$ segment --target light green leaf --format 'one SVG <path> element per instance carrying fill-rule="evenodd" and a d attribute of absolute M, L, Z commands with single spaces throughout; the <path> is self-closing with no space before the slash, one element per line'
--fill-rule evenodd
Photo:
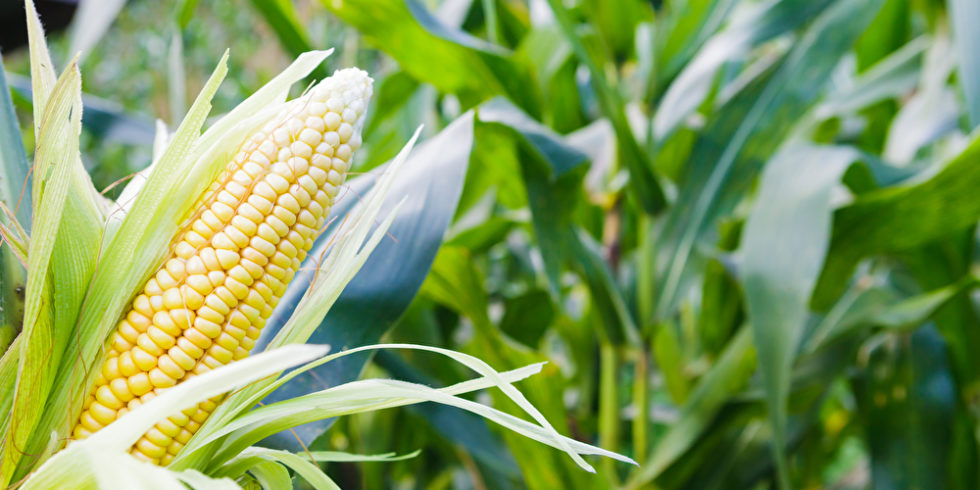
<path fill-rule="evenodd" d="M 261 460 L 255 462 L 248 470 L 255 478 L 264 489 L 288 488 L 292 486 L 291 476 L 285 467 L 278 463 L 265 460 Z"/>
<path fill-rule="evenodd" d="M 749 317 L 773 427 L 774 441 L 773 448 L 782 489 L 789 487 L 788 472 L 782 451 L 786 442 L 787 406 L 793 361 L 807 319 L 809 299 L 822 266 L 829 241 L 832 215 L 831 190 L 850 163 L 857 158 L 857 153 L 849 148 L 823 147 L 790 147 L 781 151 L 767 166 L 762 176 L 761 190 L 745 226 L 737 259 L 739 275 L 743 284 Z"/>

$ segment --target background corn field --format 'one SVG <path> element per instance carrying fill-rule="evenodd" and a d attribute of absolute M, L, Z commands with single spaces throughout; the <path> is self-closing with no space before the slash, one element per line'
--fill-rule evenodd
<path fill-rule="evenodd" d="M 327 464 L 326 471 L 343 488 L 472 488 L 476 489 L 717 488 L 980 488 L 980 315 L 977 292 L 980 148 L 974 128 L 980 123 L 980 5 L 974 0 L 217 0 L 205 1 L 83 0 L 77 11 L 71 2 L 37 2 L 49 31 L 75 17 L 64 33 L 48 32 L 58 70 L 80 49 L 84 97 L 82 156 L 98 190 L 117 198 L 122 180 L 150 163 L 155 118 L 175 128 L 227 47 L 230 74 L 215 97 L 213 115 L 228 111 L 304 51 L 336 47 L 336 53 L 309 80 L 352 64 L 371 72 L 376 88 L 352 172 L 368 175 L 394 156 L 422 123 L 423 143 L 390 192 L 404 203 L 389 232 L 309 341 L 344 348 L 385 341 L 442 346 L 470 354 L 503 371 L 546 360 L 544 372 L 518 385 L 560 433 L 629 456 L 638 466 L 596 459 L 597 475 L 584 474 L 566 455 L 448 406 L 429 404 L 315 422 L 265 440 L 269 447 L 342 451 L 365 454 L 422 452 L 401 461 Z M 19 197 L 26 176 L 16 163 L 33 144 L 28 54 L 19 35 L 25 24 L 22 2 L 0 0 L 4 79 L 0 81 L 0 199 L 28 224 L 31 210 Z M 370 375 L 445 386 L 468 378 L 461 366 L 422 352 L 382 351 L 325 364 L 273 393 L 272 402 Z M 0 251 L 0 351 L 16 333 L 22 311 L 24 271 L 5 245 Z M 340 216 L 360 199 L 364 187 L 352 182 L 333 213 Z M 281 326 L 300 297 L 287 295 L 269 324 Z M 506 411 L 516 408 L 503 394 L 474 397 Z"/>

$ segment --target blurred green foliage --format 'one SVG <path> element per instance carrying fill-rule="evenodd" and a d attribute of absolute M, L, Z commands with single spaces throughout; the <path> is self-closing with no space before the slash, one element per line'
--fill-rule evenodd
<path fill-rule="evenodd" d="M 332 463 L 328 472 L 346 488 L 946 488 L 978 488 L 980 481 L 980 373 L 976 280 L 980 142 L 975 137 L 980 39 L 963 19 L 976 10 L 970 0 L 586 0 L 464 0 L 182 1 L 176 13 L 162 2 L 130 1 L 82 64 L 85 93 L 115 103 L 106 118 L 176 121 L 226 47 L 231 49 L 230 75 L 215 100 L 216 113 L 229 109 L 303 50 L 336 48 L 328 69 L 357 64 L 375 76 L 376 92 L 356 171 L 366 172 L 392 157 L 420 123 L 466 171 L 457 200 L 422 201 L 451 222 L 439 252 L 411 254 L 419 281 L 403 283 L 405 301 L 388 298 L 358 335 L 335 337 L 442 345 L 472 354 L 503 370 L 546 359 L 546 370 L 520 386 L 560 432 L 636 458 L 639 468 L 602 460 L 597 475 L 584 474 L 563 454 L 448 408 L 426 405 L 347 418 L 306 433 L 313 447 L 368 453 L 424 451 L 414 459 L 388 463 Z M 100 189 L 148 164 L 150 141 L 117 141 L 87 119 L 86 159 Z M 364 371 L 443 386 L 466 378 L 458 367 L 420 352 L 378 354 Z M 357 317 L 342 307 L 324 331 L 360 328 Z M 9 74 L 27 74 L 25 54 L 3 53 Z M 29 125 L 29 102 L 13 86 L 21 124 Z M 68 39 L 54 39 L 61 62 L 69 56 Z M 333 374 L 340 380 L 363 371 L 357 363 Z"/>

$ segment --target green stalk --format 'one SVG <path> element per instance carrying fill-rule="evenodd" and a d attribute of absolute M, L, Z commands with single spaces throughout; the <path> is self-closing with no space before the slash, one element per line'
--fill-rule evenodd
<path fill-rule="evenodd" d="M 600 340 L 599 432 L 599 446 L 615 452 L 619 439 L 619 413 L 617 389 L 618 354 L 614 345 L 606 340 Z M 603 460 L 601 464 L 606 475 L 613 487 L 619 487 L 615 471 L 615 465 Z"/>
<path fill-rule="evenodd" d="M 645 349 L 641 346 L 637 352 L 634 375 L 633 403 L 636 411 L 633 421 L 633 458 L 639 461 L 645 461 L 648 444 L 648 435 L 649 423 L 648 419 L 649 405 L 649 398 L 647 381 L 648 373 L 648 361 Z"/>
<path fill-rule="evenodd" d="M 655 240 L 653 236 L 653 221 L 649 216 L 641 215 L 637 221 L 638 235 L 638 262 L 636 294 L 636 301 L 638 313 L 638 323 L 644 338 L 652 338 L 651 323 L 655 314 L 654 306 L 656 297 L 655 274 Z"/>

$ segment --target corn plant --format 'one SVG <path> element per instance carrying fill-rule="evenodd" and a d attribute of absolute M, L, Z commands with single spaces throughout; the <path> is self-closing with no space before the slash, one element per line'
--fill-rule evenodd
<path fill-rule="evenodd" d="M 318 68 L 331 51 L 309 51 L 202 132 L 211 102 L 228 71 L 226 53 L 172 135 L 163 125 L 156 136 L 153 162 L 126 184 L 115 201 L 98 194 L 82 164 L 79 139 L 84 108 L 78 56 L 57 76 L 33 2 L 26 0 L 35 149 L 31 165 L 20 151 L 4 150 L 4 166 L 22 170 L 26 199 L 14 198 L 15 185 L 6 185 L 3 203 L 4 258 L 13 257 L 27 274 L 17 275 L 18 264 L 6 259 L 4 282 L 25 279 L 21 297 L 4 301 L 6 339 L 0 374 L 0 487 L 221 488 L 256 483 L 270 489 L 292 484 L 289 471 L 316 488 L 337 487 L 315 463 L 357 455 L 307 451 L 303 454 L 254 446 L 262 439 L 301 424 L 343 415 L 429 401 L 462 408 L 566 452 L 582 469 L 595 471 L 580 455 L 600 454 L 631 462 L 629 458 L 562 436 L 512 384 L 541 370 L 539 363 L 499 373 L 477 358 L 445 349 L 408 344 L 369 345 L 328 354 L 329 346 L 306 344 L 344 289 L 387 234 L 400 206 L 380 212 L 420 133 L 416 131 L 358 202 L 335 223 L 328 221 L 330 209 L 341 198 L 373 90 L 368 73 L 355 68 L 341 69 L 287 101 L 288 88 Z M 353 381 L 285 400 L 262 400 L 306 371 L 362 350 L 411 349 L 438 353 L 476 371 L 481 377 L 442 388 L 384 379 Z M 528 421 L 458 396 L 496 386 L 534 421 Z M 295 301 L 282 301 L 302 267 L 310 276 Z M 274 332 L 263 329 L 275 313 L 285 320 Z M 330 227 L 326 245 L 315 250 L 316 237 Z M 12 123 L 8 100 L 3 86 L 6 122 Z M 250 356 L 266 330 L 261 353 Z M 21 223 L 22 209 L 31 209 L 30 220 Z"/>

